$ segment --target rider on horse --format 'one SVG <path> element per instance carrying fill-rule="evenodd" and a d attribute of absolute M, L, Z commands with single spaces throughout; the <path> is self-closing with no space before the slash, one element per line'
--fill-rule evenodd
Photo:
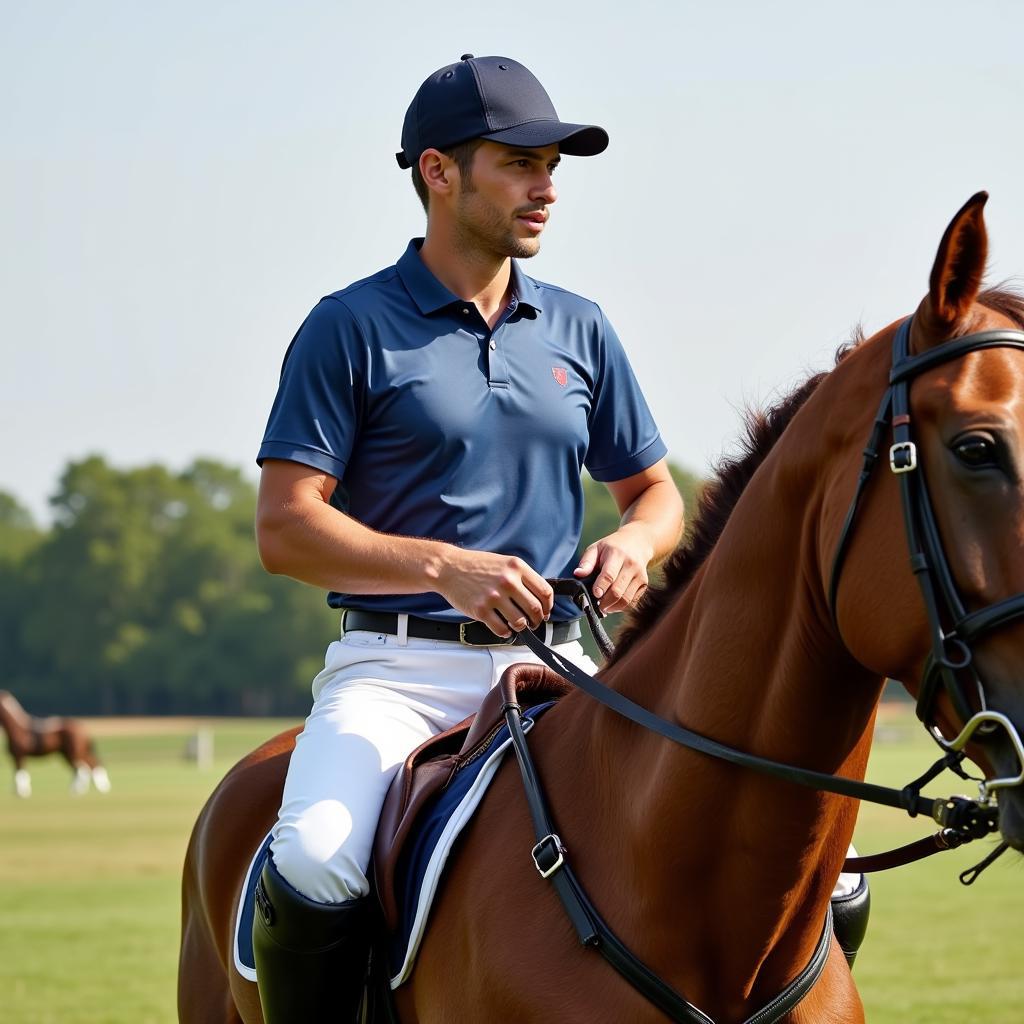
<path fill-rule="evenodd" d="M 465 57 L 426 79 L 406 113 L 398 164 L 409 169 L 427 215 L 426 238 L 413 240 L 397 264 L 320 300 L 289 347 L 258 461 L 263 466 L 256 529 L 264 566 L 329 591 L 328 603 L 342 610 L 342 638 L 329 646 L 324 669 L 313 682 L 313 706 L 290 762 L 282 804 L 258 890 L 253 939 L 265 1022 L 354 1018 L 362 988 L 368 944 L 368 862 L 381 804 L 397 768 L 419 743 L 471 714 L 508 665 L 536 659 L 514 634 L 528 626 L 567 660 L 594 670 L 579 641 L 578 609 L 566 598 L 556 598 L 545 578 L 597 575 L 594 592 L 607 612 L 623 610 L 644 593 L 648 566 L 671 551 L 681 535 L 682 503 L 666 465 L 666 449 L 612 326 L 594 302 L 527 277 L 516 261 L 535 255 L 556 194 L 551 177 L 562 155 L 596 156 L 609 141 L 600 127 L 561 122 L 541 84 L 524 66 L 505 57 Z M 583 516 L 582 468 L 607 485 L 622 515 L 620 527 L 576 557 Z"/>

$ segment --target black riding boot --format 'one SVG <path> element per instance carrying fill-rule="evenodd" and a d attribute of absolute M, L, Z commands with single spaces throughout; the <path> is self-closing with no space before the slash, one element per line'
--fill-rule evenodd
<path fill-rule="evenodd" d="M 317 1024 L 321 1022 L 344 1024 L 355 1022 L 366 979 L 370 937 L 370 896 L 335 905 L 318 903 L 297 892 L 278 872 L 269 854 L 256 887 L 256 909 L 253 926 L 253 946 L 259 991 L 265 1024 Z"/>
<path fill-rule="evenodd" d="M 851 969 L 866 933 L 870 910 L 870 892 L 866 875 L 862 875 L 858 887 L 851 893 L 832 899 L 833 921 L 833 930 Z"/>

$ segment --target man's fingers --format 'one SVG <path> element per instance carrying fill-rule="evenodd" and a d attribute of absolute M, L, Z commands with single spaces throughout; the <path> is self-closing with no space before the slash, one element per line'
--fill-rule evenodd
<path fill-rule="evenodd" d="M 609 588 L 618 577 L 624 561 L 623 557 L 619 552 L 611 551 L 604 562 L 592 588 L 596 597 L 600 599 L 605 595 Z"/>
<path fill-rule="evenodd" d="M 602 604 L 602 609 L 607 613 L 614 613 L 624 611 L 635 604 L 648 586 L 642 578 L 636 578 L 627 586 L 621 596 L 616 598 L 610 590 L 605 600 Z"/>
<path fill-rule="evenodd" d="M 491 611 L 481 615 L 478 619 L 483 624 L 493 633 L 497 636 L 507 639 L 513 634 L 506 620 L 496 611 Z"/>
<path fill-rule="evenodd" d="M 574 575 L 580 577 L 584 577 L 590 574 L 594 569 L 597 561 L 598 553 L 597 544 L 588 547 L 584 552 L 577 567 L 574 571 Z"/>
<path fill-rule="evenodd" d="M 516 600 L 524 610 L 530 614 L 533 627 L 537 626 L 551 614 L 554 602 L 554 594 L 552 589 L 545 579 L 531 569 L 523 574 L 523 582 L 527 592 L 524 596 L 525 603 L 517 597 Z"/>
<path fill-rule="evenodd" d="M 552 612 L 554 601 L 553 590 L 544 578 L 518 557 L 469 552 L 471 559 L 463 572 L 456 572 L 445 595 L 454 607 L 483 624 L 499 637 L 508 638 L 512 632 L 539 626 Z"/>
<path fill-rule="evenodd" d="M 539 601 L 530 595 L 525 595 L 514 601 L 510 600 L 503 603 L 499 609 L 500 613 L 514 630 L 520 631 L 528 627 L 535 628 L 544 621 L 544 614 Z"/>

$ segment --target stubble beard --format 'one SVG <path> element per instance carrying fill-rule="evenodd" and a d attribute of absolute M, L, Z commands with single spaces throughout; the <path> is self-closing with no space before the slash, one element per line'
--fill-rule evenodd
<path fill-rule="evenodd" d="M 485 252 L 502 258 L 506 257 L 525 259 L 535 256 L 540 250 L 540 237 L 528 238 L 517 237 L 508 221 L 508 216 L 496 206 L 480 198 L 479 193 L 467 182 L 461 190 L 458 204 L 459 218 L 459 247 L 466 251 Z"/>

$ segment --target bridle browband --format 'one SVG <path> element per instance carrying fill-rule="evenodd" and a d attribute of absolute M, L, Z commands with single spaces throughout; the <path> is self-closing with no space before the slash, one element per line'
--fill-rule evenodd
<path fill-rule="evenodd" d="M 1008 736 L 1021 770 L 1014 776 L 978 781 L 982 803 L 991 806 L 995 791 L 1024 783 L 1024 744 L 1015 726 L 1004 714 L 988 709 L 982 682 L 975 668 L 973 647 L 982 635 L 1024 616 L 1024 593 L 1020 593 L 979 610 L 968 612 L 958 592 L 942 544 L 928 488 L 913 436 L 909 402 L 910 383 L 922 373 L 978 350 L 999 347 L 1024 350 L 1024 331 L 1001 329 L 980 332 L 949 341 L 916 356 L 908 354 L 912 317 L 900 323 L 893 341 L 893 359 L 887 388 L 874 422 L 855 491 L 844 522 L 833 561 L 829 591 L 829 608 L 835 628 L 841 637 L 837 606 L 840 573 L 849 545 L 860 500 L 878 458 L 885 430 L 892 424 L 892 444 L 889 450 L 889 469 L 899 477 L 905 530 L 911 565 L 923 597 L 931 643 L 918 695 L 916 713 L 934 740 L 960 763 L 967 743 L 976 732 L 988 733 L 1001 726 Z M 963 726 L 952 740 L 945 738 L 936 722 L 936 705 L 941 683 Z M 979 709 L 975 711 L 963 682 L 974 688 Z"/>

